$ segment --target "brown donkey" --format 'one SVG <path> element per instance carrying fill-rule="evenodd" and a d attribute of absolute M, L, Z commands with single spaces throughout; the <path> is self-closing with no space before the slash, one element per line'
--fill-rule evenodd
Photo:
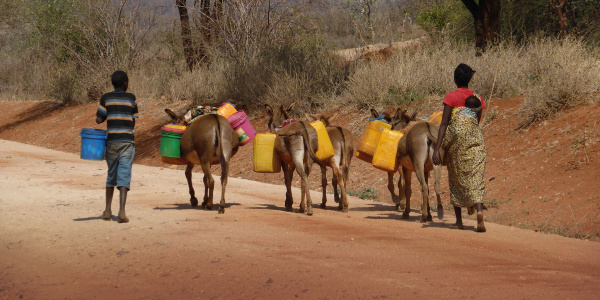
<path fill-rule="evenodd" d="M 322 190 L 323 194 L 322 199 L 321 208 L 326 208 L 326 201 L 327 203 L 326 192 L 327 181 L 326 174 L 326 167 L 330 167 L 333 171 L 332 183 L 334 190 L 334 201 L 339 204 L 339 209 L 344 212 L 348 212 L 348 202 L 346 192 L 346 185 L 348 181 L 350 163 L 354 153 L 354 139 L 351 132 L 345 128 L 337 126 L 331 126 L 330 124 L 339 114 L 339 110 L 334 113 L 317 117 L 304 113 L 308 120 L 312 122 L 318 121 L 322 121 L 326 127 L 330 139 L 334 149 L 334 156 L 326 160 L 322 161 L 321 171 L 322 179 Z M 340 187 L 341 201 L 337 191 L 338 183 Z"/>
<path fill-rule="evenodd" d="M 410 211 L 411 183 L 411 174 L 415 172 L 422 188 L 422 198 L 423 196 L 421 223 L 432 219 L 428 200 L 429 198 L 429 186 L 428 184 L 429 174 L 433 169 L 435 178 L 434 189 L 436 193 L 438 219 L 443 219 L 443 207 L 441 203 L 441 166 L 436 166 L 432 164 L 431 157 L 433 153 L 433 144 L 437 139 L 437 134 L 438 126 L 422 121 L 417 121 L 416 118 L 417 111 L 409 115 L 406 110 L 398 108 L 395 115 L 391 118 L 392 128 L 394 130 L 406 132 L 398 144 L 398 150 L 396 158 L 397 163 L 403 167 L 399 169 L 400 177 L 398 183 L 400 198 L 399 202 L 396 202 L 398 198 L 394 193 L 393 172 L 388 172 L 388 188 L 399 211 L 404 210 L 402 217 L 408 219 Z M 371 110 L 373 116 L 378 116 L 377 111 Z"/>
<path fill-rule="evenodd" d="M 292 102 L 286 109 L 282 104 L 277 111 L 267 104 L 265 105 L 269 119 L 268 126 L 271 133 L 276 133 L 274 149 L 277 156 L 282 162 L 286 188 L 286 195 L 285 206 L 288 211 L 292 211 L 293 200 L 291 189 L 292 177 L 295 169 L 301 179 L 301 200 L 299 212 L 309 215 L 313 215 L 312 204 L 308 183 L 308 178 L 313 161 L 321 166 L 322 164 L 316 157 L 315 153 L 318 149 L 318 139 L 316 130 L 307 122 L 303 121 L 297 121 L 289 124 L 277 130 L 279 126 L 289 119 L 289 113 L 293 108 L 296 103 Z"/>
<path fill-rule="evenodd" d="M 211 165 L 221 164 L 221 199 L 219 207 L 219 213 L 222 214 L 225 210 L 225 192 L 228 176 L 228 169 L 230 158 L 237 153 L 239 142 L 238 136 L 233 129 L 227 119 L 222 116 L 214 114 L 210 114 L 200 117 L 189 125 L 186 130 L 181 139 L 181 157 L 188 161 L 185 173 L 187 179 L 191 203 L 192 207 L 197 207 L 198 203 L 192 183 L 192 170 L 195 165 L 200 165 L 204 174 L 203 180 L 205 189 L 202 205 L 206 210 L 211 210 L 213 206 L 213 201 L 214 181 L 210 169 Z M 175 114 L 169 109 L 164 110 L 173 120 L 176 124 L 183 124 L 183 119 Z"/>

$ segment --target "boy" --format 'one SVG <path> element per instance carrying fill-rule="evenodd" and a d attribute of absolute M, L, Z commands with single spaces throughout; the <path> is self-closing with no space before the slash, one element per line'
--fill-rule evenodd
<path fill-rule="evenodd" d="M 112 220 L 111 204 L 115 185 L 120 193 L 120 207 L 118 215 L 118 219 L 119 223 L 126 223 L 130 220 L 126 217 L 125 210 L 125 205 L 128 192 L 130 188 L 131 174 L 132 165 L 135 153 L 134 138 L 134 133 L 135 119 L 138 118 L 138 110 L 134 95 L 126 92 L 128 87 L 128 75 L 123 71 L 115 71 L 110 78 L 115 91 L 103 95 L 98 106 L 96 117 L 97 125 L 107 120 L 107 142 L 105 158 L 107 162 L 108 170 L 106 185 L 106 208 L 102 215 L 104 220 Z"/>

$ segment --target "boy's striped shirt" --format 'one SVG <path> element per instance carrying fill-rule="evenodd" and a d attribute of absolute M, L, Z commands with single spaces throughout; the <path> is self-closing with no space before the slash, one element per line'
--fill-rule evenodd
<path fill-rule="evenodd" d="M 96 116 L 107 121 L 107 142 L 134 142 L 134 119 L 138 117 L 138 109 L 135 96 L 134 94 L 123 92 L 111 92 L 102 96 L 97 111 Z"/>

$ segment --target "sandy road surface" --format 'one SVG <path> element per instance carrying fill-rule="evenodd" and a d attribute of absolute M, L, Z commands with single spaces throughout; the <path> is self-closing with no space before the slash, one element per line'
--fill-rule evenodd
<path fill-rule="evenodd" d="M 416 222 L 419 213 L 413 212 L 409 221 L 402 220 L 390 205 L 350 198 L 350 213 L 318 209 L 313 216 L 283 211 L 284 187 L 231 178 L 227 196 L 229 204 L 224 215 L 190 207 L 183 171 L 136 165 L 127 210 L 131 222 L 127 224 L 101 220 L 106 165 L 102 162 L 84 161 L 75 155 L 7 141 L 0 141 L 0 299 L 73 299 L 112 298 L 175 299 L 188 298 L 211 299 L 349 299 L 451 298 L 468 297 L 492 299 L 520 298 L 597 299 L 600 292 L 600 243 L 590 242 L 543 234 L 487 223 L 488 233 L 474 233 L 474 221 L 469 220 L 465 231 L 448 230 L 447 225 L 454 221 L 453 215 L 426 225 Z M 201 174 L 195 173 L 197 191 L 202 191 Z M 313 192 L 313 199 L 320 203 L 319 193 Z"/>

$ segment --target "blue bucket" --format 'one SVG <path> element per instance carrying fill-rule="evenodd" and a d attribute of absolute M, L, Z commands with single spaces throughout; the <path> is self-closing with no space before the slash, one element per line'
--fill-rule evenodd
<path fill-rule="evenodd" d="M 106 138 L 107 134 L 106 130 L 97 129 L 89 128 L 85 128 L 81 130 L 81 159 L 94 160 L 103 160 L 105 151 L 106 143 Z"/>

